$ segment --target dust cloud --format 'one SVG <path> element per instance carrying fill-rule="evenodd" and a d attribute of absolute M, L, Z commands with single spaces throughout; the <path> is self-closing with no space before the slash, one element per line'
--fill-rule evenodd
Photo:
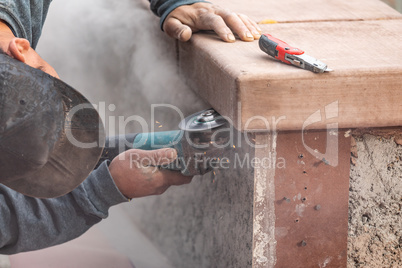
<path fill-rule="evenodd" d="M 201 101 L 184 83 L 179 76 L 176 59 L 176 41 L 165 35 L 159 28 L 159 18 L 153 15 L 148 6 L 148 2 L 144 1 L 122 0 L 118 1 L 102 0 L 71 0 L 67 1 L 53 1 L 36 51 L 54 67 L 62 79 L 82 93 L 93 103 L 105 107 L 104 122 L 108 135 L 118 134 L 119 116 L 125 119 L 131 116 L 139 116 L 145 120 L 147 129 L 134 120 L 126 126 L 125 132 L 149 132 L 153 123 L 156 131 L 176 129 L 180 119 L 179 113 L 170 108 L 156 108 L 155 118 L 151 118 L 151 104 L 168 104 L 176 106 L 185 116 L 209 107 Z"/>

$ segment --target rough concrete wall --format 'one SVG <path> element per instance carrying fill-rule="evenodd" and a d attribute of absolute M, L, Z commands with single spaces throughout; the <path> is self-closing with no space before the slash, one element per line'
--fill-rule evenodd
<path fill-rule="evenodd" d="M 393 139 L 386 139 L 370 135 L 356 137 L 356 147 L 354 160 L 355 164 L 351 166 L 350 185 L 349 218 L 348 257 L 348 267 L 402 267 L 402 217 L 401 213 L 402 205 L 402 146 L 395 143 Z"/>
<path fill-rule="evenodd" d="M 248 243 L 250 238 L 252 210 L 252 170 L 225 170 L 217 175 L 209 174 L 202 177 L 196 177 L 190 185 L 171 190 L 160 197 L 151 197 L 125 206 L 125 210 L 132 216 L 134 220 L 156 243 L 176 267 L 252 267 L 247 256 L 250 251 Z M 348 267 L 393 267 L 402 267 L 402 219 L 401 215 L 402 201 L 402 146 L 395 143 L 394 139 L 387 139 L 370 135 L 355 138 L 350 178 L 349 222 L 348 245 Z"/>

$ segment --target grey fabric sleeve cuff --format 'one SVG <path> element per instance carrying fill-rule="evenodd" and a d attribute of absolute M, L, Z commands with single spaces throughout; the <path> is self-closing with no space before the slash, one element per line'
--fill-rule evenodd
<path fill-rule="evenodd" d="M 108 209 L 112 206 L 125 202 L 130 201 L 119 190 L 116 185 L 109 171 L 108 166 L 110 162 L 107 160 L 102 163 L 97 169 L 92 172 L 91 176 L 86 179 L 83 183 L 84 188 L 91 200 L 90 200 L 94 207 L 100 212 L 107 214 Z"/>
<path fill-rule="evenodd" d="M 184 5 L 190 5 L 195 3 L 202 2 L 209 3 L 209 2 L 201 0 L 149 0 L 150 2 L 150 7 L 154 14 L 156 14 L 159 18 L 160 16 L 160 27 L 163 32 L 163 24 L 166 18 L 170 13 L 171 12 L 178 7 Z"/>

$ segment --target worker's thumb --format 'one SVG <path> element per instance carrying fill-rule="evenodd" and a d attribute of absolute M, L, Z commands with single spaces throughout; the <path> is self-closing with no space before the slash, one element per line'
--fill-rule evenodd
<path fill-rule="evenodd" d="M 163 25 L 163 29 L 169 36 L 177 39 L 184 42 L 188 41 L 191 37 L 192 35 L 192 31 L 190 27 L 186 25 L 182 24 L 183 23 L 179 20 L 173 17 L 168 17 L 165 21 Z"/>

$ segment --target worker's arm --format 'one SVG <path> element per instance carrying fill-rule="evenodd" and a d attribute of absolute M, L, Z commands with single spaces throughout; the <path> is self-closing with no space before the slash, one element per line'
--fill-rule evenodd
<path fill-rule="evenodd" d="M 245 15 L 235 13 L 213 4 L 205 1 L 189 0 L 150 0 L 152 11 L 161 18 L 161 27 L 168 35 L 181 41 L 188 41 L 191 37 L 192 33 L 202 30 L 212 30 L 216 32 L 221 39 L 227 42 L 234 42 L 235 40 L 233 33 L 237 34 L 242 41 L 252 41 L 259 38 L 261 34 L 261 30 L 255 22 Z"/>
<path fill-rule="evenodd" d="M 108 216 L 108 209 L 112 206 L 128 200 L 119 191 L 116 187 L 108 171 L 107 162 L 104 162 L 97 170 L 93 171 L 83 183 L 70 193 L 59 198 L 45 199 L 41 199 L 28 197 L 14 191 L 0 184 L 0 254 L 14 254 L 20 252 L 39 249 L 59 244 L 75 238 L 81 235 L 92 226 Z"/>
<path fill-rule="evenodd" d="M 84 233 L 92 226 L 108 216 L 108 210 L 111 206 L 128 201 L 127 197 L 131 198 L 163 193 L 171 185 L 176 185 L 190 182 L 191 178 L 185 177 L 178 172 L 162 170 L 149 165 L 168 163 L 176 157 L 176 152 L 162 149 L 155 151 L 130 150 L 117 157 L 110 163 L 106 161 L 93 171 L 83 183 L 70 193 L 59 198 L 45 199 L 40 199 L 28 197 L 14 191 L 0 184 L 0 254 L 14 254 L 20 252 L 39 249 L 59 244 L 73 239 Z"/>

